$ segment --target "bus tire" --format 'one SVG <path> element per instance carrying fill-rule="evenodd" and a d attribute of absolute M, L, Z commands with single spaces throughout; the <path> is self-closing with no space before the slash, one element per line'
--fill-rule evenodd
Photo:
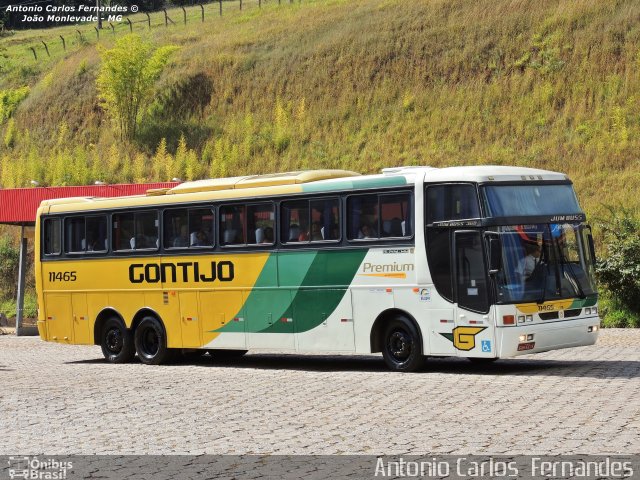
<path fill-rule="evenodd" d="M 214 349 L 207 350 L 212 358 L 220 360 L 230 360 L 239 358 L 245 355 L 249 350 L 236 350 Z"/>
<path fill-rule="evenodd" d="M 174 353 L 171 349 L 167 348 L 167 343 L 165 331 L 160 321 L 152 316 L 145 316 L 135 330 L 135 348 L 141 362 L 150 365 L 158 365 L 164 362 L 170 361 L 174 357 Z"/>
<path fill-rule="evenodd" d="M 418 370 L 423 366 L 424 362 L 420 346 L 420 337 L 413 323 L 404 317 L 398 316 L 389 321 L 384 332 L 382 353 L 386 364 L 391 370 L 403 372 L 410 372 Z"/>
<path fill-rule="evenodd" d="M 119 364 L 132 362 L 136 352 L 132 332 L 128 330 L 120 319 L 114 316 L 106 320 L 101 331 L 100 343 L 104 357 L 110 363 Z"/>

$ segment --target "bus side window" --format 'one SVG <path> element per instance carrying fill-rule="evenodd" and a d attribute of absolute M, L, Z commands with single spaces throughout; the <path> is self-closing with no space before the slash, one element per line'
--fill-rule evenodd
<path fill-rule="evenodd" d="M 85 218 L 83 217 L 72 217 L 70 218 L 65 218 L 64 222 L 65 226 L 64 236 L 65 252 L 70 253 L 83 253 L 86 249 Z"/>
<path fill-rule="evenodd" d="M 446 185 L 432 185 L 427 188 L 427 224 L 444 221 L 480 218 L 479 206 L 476 189 L 472 184 L 448 184 Z"/>
<path fill-rule="evenodd" d="M 107 220 L 107 216 L 91 216 L 86 218 L 85 223 L 85 243 L 84 247 L 87 252 L 104 252 L 108 249 Z"/>
<path fill-rule="evenodd" d="M 113 215 L 113 229 L 112 244 L 114 250 L 158 249 L 158 217 L 157 212 L 153 211 L 148 212 L 117 214 Z"/>
<path fill-rule="evenodd" d="M 379 238 L 379 215 L 378 194 L 368 194 L 366 195 L 355 195 L 348 198 L 347 204 L 348 240 L 369 239 L 375 239 Z"/>
<path fill-rule="evenodd" d="M 53 219 L 46 219 L 44 222 L 44 251 L 45 255 L 59 255 L 61 252 L 61 223 L 60 219 L 55 218 Z"/>
<path fill-rule="evenodd" d="M 281 213 L 282 230 L 281 235 L 282 243 L 288 243 L 305 242 L 309 241 L 309 200 L 299 200 L 295 201 L 282 202 Z"/>
<path fill-rule="evenodd" d="M 275 209 L 272 203 L 251 205 L 247 206 L 247 222 L 248 244 L 274 244 Z"/>
<path fill-rule="evenodd" d="M 310 241 L 340 240 L 340 211 L 338 199 L 317 199 L 310 202 L 311 227 L 310 228 Z"/>
<path fill-rule="evenodd" d="M 411 212 L 410 211 L 411 197 L 409 193 L 400 193 L 402 194 L 381 195 L 380 199 L 381 237 L 408 237 L 412 236 Z"/>
<path fill-rule="evenodd" d="M 429 267 L 434 285 L 439 294 L 452 303 L 453 300 L 452 273 L 451 258 L 451 241 L 449 228 L 435 228 L 431 227 L 427 229 L 427 255 Z"/>
<path fill-rule="evenodd" d="M 165 248 L 185 248 L 189 246 L 190 239 L 189 236 L 188 213 L 187 209 L 178 209 L 174 210 L 169 210 L 164 212 L 164 221 L 163 226 L 164 236 L 163 240 Z"/>
<path fill-rule="evenodd" d="M 246 224 L 245 219 L 245 205 L 236 205 L 234 206 L 221 206 L 219 212 L 219 225 L 220 245 L 242 245 L 246 243 L 245 240 L 246 237 L 244 229 Z"/>
<path fill-rule="evenodd" d="M 214 240 L 214 224 L 213 220 L 214 218 L 212 210 L 208 208 L 204 208 L 200 209 L 190 209 L 188 217 L 189 225 L 189 247 L 209 247 L 213 246 Z"/>

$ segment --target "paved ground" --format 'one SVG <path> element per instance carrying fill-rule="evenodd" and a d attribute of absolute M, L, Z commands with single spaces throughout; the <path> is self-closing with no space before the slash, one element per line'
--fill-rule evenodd
<path fill-rule="evenodd" d="M 640 330 L 603 330 L 598 345 L 500 361 L 488 367 L 475 367 L 465 360 L 447 359 L 430 361 L 425 371 L 417 374 L 388 373 L 380 357 L 251 354 L 240 360 L 221 364 L 206 357 L 197 362 L 155 367 L 139 364 L 111 365 L 104 362 L 99 347 L 63 346 L 41 342 L 38 338 L 0 337 L 0 454 L 70 454 L 215 453 L 342 454 L 511 453 L 555 454 L 566 453 L 640 453 Z"/>

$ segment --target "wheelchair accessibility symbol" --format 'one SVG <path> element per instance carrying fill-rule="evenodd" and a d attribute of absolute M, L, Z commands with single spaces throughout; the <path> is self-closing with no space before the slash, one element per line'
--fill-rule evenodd
<path fill-rule="evenodd" d="M 491 352 L 491 341 L 489 340 L 482 340 L 481 343 L 481 351 L 484 352 Z"/>

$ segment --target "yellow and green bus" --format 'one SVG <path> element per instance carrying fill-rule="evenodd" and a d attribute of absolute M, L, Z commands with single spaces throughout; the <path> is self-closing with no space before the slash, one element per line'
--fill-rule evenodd
<path fill-rule="evenodd" d="M 387 365 L 395 371 L 416 371 L 427 356 L 462 356 L 478 362 L 595 343 L 600 323 L 594 274 L 595 257 L 591 232 L 568 177 L 561 173 L 517 167 L 482 166 L 441 168 L 417 167 L 389 168 L 374 176 L 339 170 L 319 170 L 185 182 L 169 189 L 149 190 L 146 195 L 115 198 L 75 198 L 44 201 L 38 210 L 36 230 L 36 282 L 39 306 L 38 327 L 42 340 L 71 344 L 100 345 L 107 361 L 115 363 L 131 362 L 136 355 L 145 364 L 161 364 L 181 352 L 193 356 L 207 352 L 217 358 L 240 356 L 253 348 L 297 352 L 381 352 Z"/>

